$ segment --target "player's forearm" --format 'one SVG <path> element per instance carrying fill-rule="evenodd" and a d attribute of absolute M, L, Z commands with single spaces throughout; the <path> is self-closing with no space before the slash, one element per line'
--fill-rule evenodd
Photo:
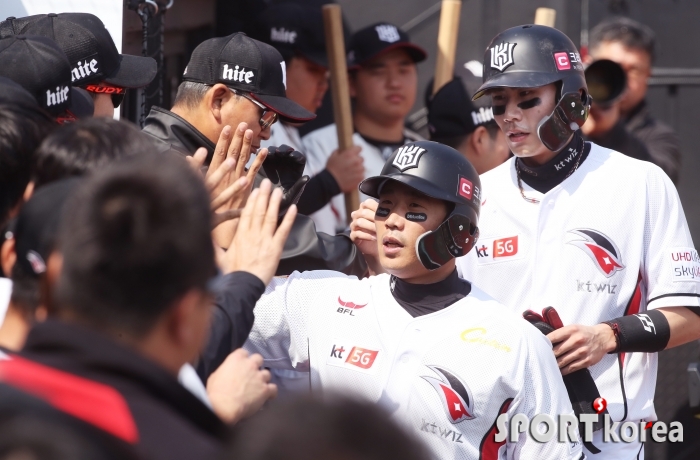
<path fill-rule="evenodd" d="M 695 340 L 700 339 L 700 316 L 689 309 L 685 307 L 665 307 L 657 309 L 662 312 L 668 321 L 671 333 L 669 341 L 665 349 L 673 348 Z"/>

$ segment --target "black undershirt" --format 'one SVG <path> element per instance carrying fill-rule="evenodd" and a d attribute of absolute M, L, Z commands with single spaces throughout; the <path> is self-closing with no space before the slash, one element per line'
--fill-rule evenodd
<path fill-rule="evenodd" d="M 436 312 L 449 306 L 467 296 L 471 290 L 471 286 L 469 282 L 459 278 L 456 268 L 447 278 L 439 282 L 431 284 L 410 284 L 392 275 L 390 279 L 390 284 L 391 292 L 395 300 L 414 318 L 420 316 Z"/>
<path fill-rule="evenodd" d="M 397 142 L 390 142 L 374 139 L 366 136 L 358 132 L 358 133 L 368 144 L 372 145 L 377 148 L 380 152 L 382 157 L 385 161 L 390 157 L 395 150 L 402 146 L 406 143 L 411 142 L 411 139 L 405 138 Z"/>
<path fill-rule="evenodd" d="M 578 167 L 585 161 L 590 152 L 591 144 L 584 141 L 579 132 L 576 132 L 571 140 L 557 155 L 544 165 L 534 167 L 528 166 L 519 158 L 516 159 L 516 166 L 520 171 L 520 175 L 523 182 L 539 192 L 544 194 L 551 190 L 565 180 L 576 166 L 578 155 L 582 154 Z"/>

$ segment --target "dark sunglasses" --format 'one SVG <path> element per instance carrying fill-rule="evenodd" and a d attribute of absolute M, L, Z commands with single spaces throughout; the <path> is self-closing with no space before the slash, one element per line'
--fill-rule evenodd
<path fill-rule="evenodd" d="M 126 88 L 114 86 L 88 85 L 83 88 L 90 93 L 94 97 L 98 94 L 107 94 L 111 95 L 113 105 L 115 109 L 118 108 L 123 101 L 126 93 Z"/>
<path fill-rule="evenodd" d="M 263 110 L 259 121 L 262 131 L 268 128 L 278 120 L 278 114 L 271 110 L 266 107 L 246 94 L 233 89 L 229 88 L 233 93 L 242 97 L 250 101 Z"/>

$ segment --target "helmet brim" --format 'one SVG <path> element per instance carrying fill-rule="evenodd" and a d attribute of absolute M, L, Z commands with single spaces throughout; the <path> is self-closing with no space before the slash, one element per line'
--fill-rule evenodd
<path fill-rule="evenodd" d="M 482 84 L 472 97 L 473 101 L 483 96 L 488 90 L 498 88 L 532 88 L 544 86 L 553 83 L 557 81 L 562 80 L 561 76 L 550 73 L 539 72 L 511 71 L 511 72 L 499 74 L 488 81 Z"/>
<path fill-rule="evenodd" d="M 366 195 L 378 199 L 381 188 L 387 181 L 397 182 L 405 185 L 432 198 L 455 203 L 459 203 L 455 196 L 449 194 L 432 183 L 422 178 L 403 174 L 391 174 L 371 177 L 366 179 L 359 184 L 360 191 Z"/>

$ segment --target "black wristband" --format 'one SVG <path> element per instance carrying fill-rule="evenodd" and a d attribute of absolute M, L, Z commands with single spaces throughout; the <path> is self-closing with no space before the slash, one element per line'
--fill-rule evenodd
<path fill-rule="evenodd" d="M 665 316 L 659 310 L 653 310 L 643 313 L 620 317 L 613 320 L 604 322 L 612 328 L 616 338 L 617 348 L 610 353 L 641 352 L 646 352 L 651 353 L 664 350 L 670 339 L 670 326 Z"/>

